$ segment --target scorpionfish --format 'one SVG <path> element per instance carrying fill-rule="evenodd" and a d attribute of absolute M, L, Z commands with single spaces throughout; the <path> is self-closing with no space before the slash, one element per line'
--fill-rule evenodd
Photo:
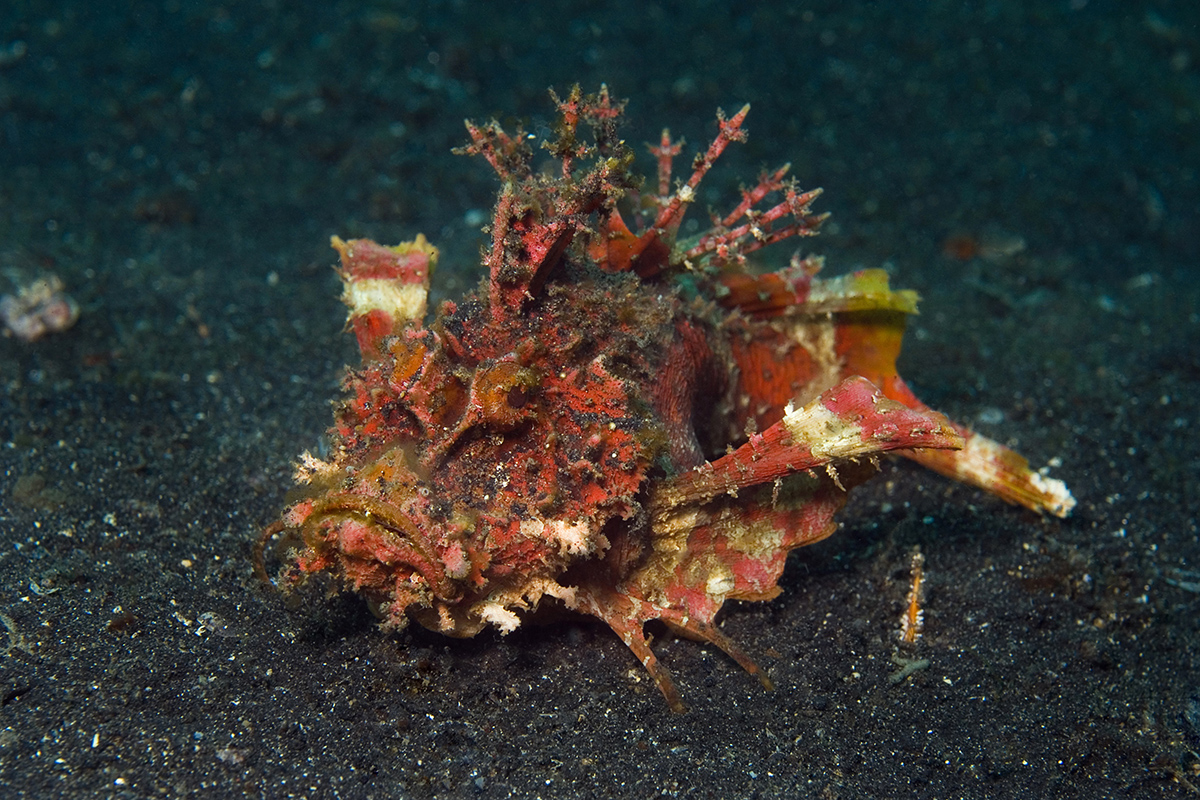
<path fill-rule="evenodd" d="M 485 157 L 503 181 L 482 258 L 487 275 L 477 291 L 441 306 L 427 325 L 427 293 L 439 251 L 422 236 L 396 246 L 333 238 L 362 366 L 348 371 L 326 460 L 304 453 L 296 473 L 303 493 L 257 543 L 254 562 L 265 581 L 264 548 L 276 538 L 293 542 L 279 580 L 286 586 L 320 572 L 365 598 L 390 628 L 417 623 L 450 636 L 471 637 L 489 625 L 509 633 L 547 599 L 606 622 L 640 660 L 673 710 L 685 708 L 677 688 L 653 652 L 643 626 L 658 619 L 685 636 L 713 643 L 769 687 L 769 678 L 713 621 L 726 601 L 774 599 L 789 550 L 829 537 L 849 490 L 878 471 L 878 455 L 889 451 L 1038 512 L 1067 516 L 1075 502 L 1062 482 L 1031 470 L 1024 457 L 924 406 L 895 371 L 906 316 L 916 312 L 916 293 L 892 290 L 883 270 L 867 269 L 831 279 L 818 278 L 823 259 L 796 255 L 778 271 L 755 269 L 748 255 L 782 240 L 815 234 L 826 216 L 810 209 L 821 190 L 800 191 L 783 168 L 762 175 L 733 208 L 697 235 L 681 236 L 681 223 L 706 173 L 730 143 L 743 139 L 747 106 L 729 118 L 718 112 L 716 138 L 694 161 L 688 179 L 672 184 L 672 162 L 682 147 L 666 130 L 651 151 L 658 163 L 656 191 L 644 192 L 630 168 L 634 157 L 616 134 L 623 107 L 602 90 L 585 97 L 576 86 L 558 105 L 549 168 L 535 170 L 528 135 L 468 122 L 468 153 Z"/>

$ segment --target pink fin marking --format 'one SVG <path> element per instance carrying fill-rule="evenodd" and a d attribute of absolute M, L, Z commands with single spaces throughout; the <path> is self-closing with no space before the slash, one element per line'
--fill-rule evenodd
<path fill-rule="evenodd" d="M 839 460 L 906 448 L 960 448 L 964 440 L 943 415 L 930 411 L 913 409 L 887 398 L 865 378 L 853 376 L 832 387 L 802 409 L 794 411 L 731 453 L 699 468 L 663 482 L 651 502 L 652 513 L 658 517 L 684 504 L 703 504 L 715 497 Z M 834 444 L 823 441 L 829 436 Z"/>

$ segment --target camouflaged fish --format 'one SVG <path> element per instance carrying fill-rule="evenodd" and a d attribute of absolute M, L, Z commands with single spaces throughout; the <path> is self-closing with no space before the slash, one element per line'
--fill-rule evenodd
<path fill-rule="evenodd" d="M 503 181 L 482 262 L 488 276 L 478 290 L 443 306 L 428 321 L 425 298 L 439 251 L 420 236 L 396 247 L 333 238 L 363 364 L 346 376 L 327 461 L 303 454 L 297 477 L 305 492 L 263 535 L 254 556 L 261 578 L 266 544 L 290 542 L 282 586 L 322 572 L 368 600 L 390 628 L 413 621 L 450 636 L 471 637 L 489 625 L 509 633 L 547 599 L 605 621 L 643 663 L 673 710 L 685 708 L 677 689 L 649 645 L 643 626 L 655 619 L 692 638 L 710 641 L 769 686 L 765 673 L 713 623 L 725 601 L 774 599 L 789 550 L 830 536 L 849 490 L 876 473 L 879 454 L 892 452 L 1029 509 L 1065 517 L 1075 503 L 1064 484 L 1031 470 L 1023 457 L 925 407 L 895 372 L 906 316 L 916 311 L 916 293 L 892 290 L 882 270 L 864 270 L 832 279 L 818 278 L 822 258 L 796 256 L 779 272 L 756 271 L 747 256 L 781 240 L 815 234 L 825 217 L 810 210 L 820 191 L 801 191 L 779 171 L 763 175 L 733 208 L 696 237 L 680 237 L 680 226 L 703 178 L 728 144 L 743 139 L 747 106 L 728 119 L 718 113 L 718 133 L 684 182 L 671 186 L 672 163 L 682 148 L 666 131 L 652 151 L 658 162 L 656 192 L 644 194 L 630 170 L 633 157 L 616 134 L 622 108 L 603 90 L 585 98 L 577 87 L 558 106 L 550 170 L 535 170 L 527 135 L 467 123 L 471 142 L 463 152 L 485 157 Z"/>

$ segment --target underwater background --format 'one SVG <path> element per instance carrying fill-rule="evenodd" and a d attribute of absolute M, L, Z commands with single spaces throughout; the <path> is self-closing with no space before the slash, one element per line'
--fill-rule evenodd
<path fill-rule="evenodd" d="M 80 309 L 75 326 L 33 341 L 0 337 L 0 781 L 7 797 L 783 797 L 1187 797 L 1200 789 L 1200 413 L 1200 7 L 1191 2 L 1108 1 L 715 3 L 209 2 L 84 3 L 11 0 L 0 7 L 0 294 L 55 275 Z M 390 244 L 424 233 L 443 250 L 432 299 L 456 298 L 482 278 L 478 253 L 498 185 L 484 161 L 450 153 L 466 141 L 465 117 L 548 135 L 555 110 L 547 91 L 577 84 L 627 99 L 625 137 L 650 175 L 655 161 L 642 147 L 668 126 L 690 156 L 714 136 L 716 111 L 751 103 L 747 143 L 731 146 L 704 184 L 695 210 L 723 207 L 763 168 L 789 161 L 802 188 L 825 187 L 816 209 L 834 216 L 802 249 L 827 256 L 826 275 L 879 266 L 923 297 L 899 366 L 927 403 L 1054 468 L 1080 502 L 1068 520 L 1042 518 L 899 462 L 853 495 L 836 536 L 793 554 L 778 600 L 728 607 L 723 629 L 757 656 L 777 687 L 767 693 L 720 652 L 660 635 L 656 650 L 684 691 L 691 712 L 673 715 L 622 642 L 586 618 L 459 642 L 417 629 L 386 635 L 359 600 L 314 596 L 298 606 L 260 586 L 251 572 L 250 545 L 284 505 L 298 452 L 320 448 L 344 365 L 356 362 L 328 237 L 368 236 Z M 926 556 L 924 668 L 899 678 L 893 658 L 914 547 Z M 795 247 L 783 244 L 762 254 L 779 267 Z"/>

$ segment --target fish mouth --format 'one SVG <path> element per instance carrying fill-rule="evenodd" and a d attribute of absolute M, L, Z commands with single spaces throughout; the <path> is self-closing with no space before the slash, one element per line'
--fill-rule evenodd
<path fill-rule="evenodd" d="M 310 511 L 298 527 L 289 527 L 281 521 L 273 524 L 264 531 L 254 549 L 254 568 L 260 580 L 270 583 L 264 564 L 265 550 L 270 540 L 293 531 L 301 536 L 315 564 L 341 561 L 345 572 L 351 561 L 373 561 L 375 565 L 385 565 L 391 577 L 407 572 L 421 577 L 435 600 L 452 601 L 459 599 L 462 589 L 448 576 L 444 565 L 419 528 L 396 506 L 383 500 L 350 493 L 342 493 L 321 498 L 313 503 Z M 367 551 L 350 554 L 328 537 L 327 529 L 355 525 L 385 539 L 386 557 L 374 557 Z"/>

